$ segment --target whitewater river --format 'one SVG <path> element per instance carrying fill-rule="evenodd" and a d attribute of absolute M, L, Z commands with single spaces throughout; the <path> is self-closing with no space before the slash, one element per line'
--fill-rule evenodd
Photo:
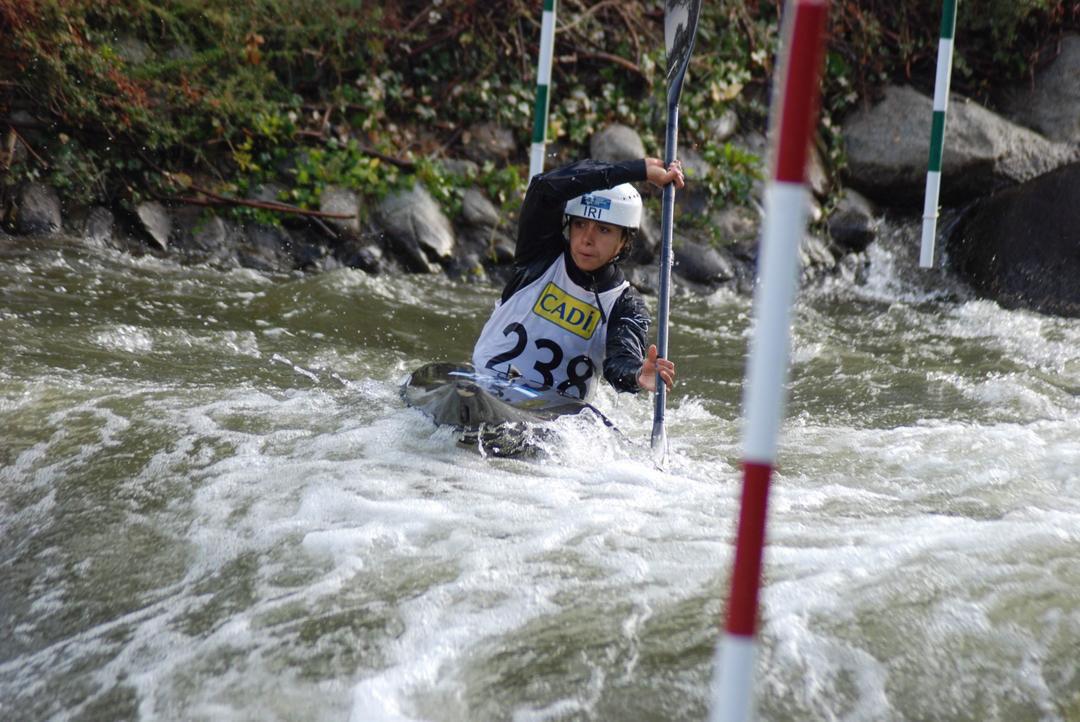
<path fill-rule="evenodd" d="M 72 239 L 4 239 L 0 251 L 0 719 L 15 720 L 626 721 L 704 720 L 711 704 L 712 661 L 728 589 L 740 480 L 740 393 L 751 316 L 749 299 L 729 292 L 673 301 L 671 347 L 681 378 L 669 401 L 670 463 L 660 471 L 647 451 L 652 409 L 647 399 L 600 391 L 598 404 L 622 430 L 620 435 L 585 417 L 561 420 L 541 459 L 486 459 L 402 404 L 397 389 L 409 370 L 431 360 L 465 360 L 498 290 L 425 277 L 377 278 L 352 270 L 271 278 L 249 270 L 217 271 L 83 247 Z M 1080 321 L 1005 310 L 913 269 L 915 239 L 893 233 L 873 250 L 869 282 L 859 287 L 840 279 L 802 292 L 795 317 L 791 394 L 770 510 L 757 685 L 762 720 L 1080 720 Z"/>

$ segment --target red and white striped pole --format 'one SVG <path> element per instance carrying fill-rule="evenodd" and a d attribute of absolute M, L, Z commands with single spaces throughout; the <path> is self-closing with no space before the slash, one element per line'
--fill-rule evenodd
<path fill-rule="evenodd" d="M 750 718 L 753 708 L 753 679 L 759 592 L 767 512 L 767 497 L 775 460 L 779 430 L 783 414 L 789 357 L 791 308 L 797 286 L 798 252 L 809 209 L 809 196 L 805 181 L 807 159 L 817 119 L 828 0 L 788 0 L 783 22 L 781 73 L 775 88 L 770 121 L 772 175 L 765 191 L 765 212 L 759 253 L 759 279 L 754 298 L 756 325 L 750 351 L 744 397 L 744 477 L 734 563 L 724 636 L 717 651 L 713 706 L 710 720 L 714 722 L 741 722 Z"/>

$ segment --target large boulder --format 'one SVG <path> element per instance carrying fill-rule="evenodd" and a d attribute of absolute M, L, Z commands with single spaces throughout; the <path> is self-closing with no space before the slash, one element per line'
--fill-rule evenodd
<path fill-rule="evenodd" d="M 1004 190 L 977 203 L 949 241 L 949 264 L 973 285 L 979 294 L 996 300 L 1004 306 L 1026 308 L 1059 315 L 1080 316 L 1080 207 L 1080 163 L 1074 163 L 1018 186 Z"/>
<path fill-rule="evenodd" d="M 26 235 L 35 234 L 51 234 L 60 230 L 62 223 L 62 217 L 60 201 L 56 191 L 50 186 L 39 183 L 29 183 L 22 187 L 19 196 L 18 214 L 16 220 L 16 231 L 20 234 Z"/>
<path fill-rule="evenodd" d="M 483 192 L 475 188 L 470 188 L 465 191 L 462 201 L 462 213 L 463 219 L 468 225 L 481 228 L 493 228 L 499 226 L 501 219 L 501 215 L 499 211 Z"/>
<path fill-rule="evenodd" d="M 735 272 L 733 261 L 723 253 L 712 247 L 691 241 L 683 241 L 674 247 L 673 252 L 674 259 L 673 270 L 681 277 L 693 282 L 713 286 L 719 285 L 734 278 Z"/>
<path fill-rule="evenodd" d="M 675 192 L 676 215 L 680 216 L 684 214 L 699 215 L 708 213 L 712 200 L 707 181 L 712 171 L 712 167 L 698 151 L 690 146 L 679 150 L 678 156 L 683 168 L 686 180 L 686 185 Z M 650 193 L 654 191 L 654 187 L 649 186 Z M 656 189 L 657 195 L 661 193 Z"/>
<path fill-rule="evenodd" d="M 243 241 L 242 234 L 236 226 L 204 208 L 197 206 L 186 205 L 172 209 L 169 213 L 171 229 L 171 250 L 184 264 L 209 264 L 221 267 L 233 267 L 238 264 L 237 249 Z"/>
<path fill-rule="evenodd" d="M 986 195 L 997 189 L 1029 180 L 1076 159 L 1076 150 L 1065 144 L 1052 142 L 1031 130 L 1016 125 L 972 102 L 954 94 L 950 100 L 947 116 L 941 192 L 942 203 L 958 204 Z M 884 99 L 875 106 L 858 111 L 844 124 L 843 135 L 848 162 L 847 181 L 853 187 L 882 205 L 919 205 L 924 195 L 931 133 L 932 99 L 905 85 L 886 88 Z"/>
<path fill-rule="evenodd" d="M 660 220 L 654 216 L 649 207 L 644 206 L 639 231 L 631 247 L 630 260 L 640 264 L 648 264 L 653 263 L 662 241 L 661 235 Z"/>
<path fill-rule="evenodd" d="M 1060 54 L 1049 65 L 1038 72 L 1032 83 L 1007 90 L 1002 101 L 1004 112 L 1015 121 L 1041 133 L 1052 140 L 1080 146 L 1080 35 L 1070 35 L 1062 40 Z"/>
<path fill-rule="evenodd" d="M 455 250 L 455 240 L 452 225 L 430 193 L 419 182 L 410 189 L 391 194 L 379 206 L 377 215 L 380 225 L 386 230 L 393 251 L 400 256 L 408 269 L 414 272 L 428 273 L 439 269 L 433 262 L 448 262 Z"/>

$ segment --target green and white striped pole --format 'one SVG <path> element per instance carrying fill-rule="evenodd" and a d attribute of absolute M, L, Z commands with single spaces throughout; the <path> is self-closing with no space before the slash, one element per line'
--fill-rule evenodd
<path fill-rule="evenodd" d="M 537 76 L 537 86 L 534 111 L 534 118 L 529 173 L 529 179 L 543 172 L 549 104 L 549 90 L 554 47 L 555 25 L 557 0 L 544 0 L 540 46 Z"/>
<path fill-rule="evenodd" d="M 944 0 L 941 23 L 933 104 L 932 126 L 925 197 L 920 258 L 920 268 L 933 268 L 944 143 L 945 120 L 949 93 L 956 21 L 956 0 Z"/>

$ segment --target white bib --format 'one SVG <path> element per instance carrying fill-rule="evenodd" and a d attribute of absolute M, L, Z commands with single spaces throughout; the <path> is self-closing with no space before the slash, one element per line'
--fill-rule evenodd
<path fill-rule="evenodd" d="M 565 256 L 561 255 L 540 277 L 498 305 L 482 330 L 473 352 L 473 366 L 505 373 L 513 367 L 530 381 L 554 387 L 582 401 L 590 398 L 602 373 L 605 350 L 608 318 L 615 302 L 630 284 L 625 281 L 615 288 L 598 293 L 603 314 L 597 304 L 597 293 L 573 282 L 567 273 Z"/>

